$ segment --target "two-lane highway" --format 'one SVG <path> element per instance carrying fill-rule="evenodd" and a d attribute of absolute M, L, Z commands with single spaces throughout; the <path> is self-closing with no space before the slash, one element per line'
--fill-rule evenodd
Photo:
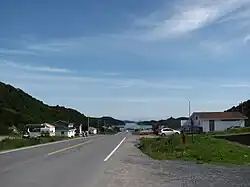
<path fill-rule="evenodd" d="M 95 136 L 86 138 L 82 138 L 31 148 L 10 152 L 6 152 L 0 153 L 0 186 L 3 187 L 58 187 L 67 187 L 71 186 L 78 187 L 94 187 L 98 181 L 98 177 L 102 175 L 107 162 L 111 161 L 116 151 L 126 138 L 126 133 L 121 133 L 117 135 L 101 136 Z"/>

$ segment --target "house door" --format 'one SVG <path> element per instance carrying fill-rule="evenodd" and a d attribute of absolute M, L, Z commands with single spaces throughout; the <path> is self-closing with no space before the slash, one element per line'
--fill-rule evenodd
<path fill-rule="evenodd" d="M 214 131 L 215 129 L 215 121 L 213 120 L 209 120 L 209 131 Z"/>

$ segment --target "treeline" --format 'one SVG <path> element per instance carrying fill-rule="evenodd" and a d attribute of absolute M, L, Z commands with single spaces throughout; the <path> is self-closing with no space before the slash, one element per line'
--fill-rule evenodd
<path fill-rule="evenodd" d="M 46 122 L 50 123 L 54 122 L 58 120 L 62 120 L 72 122 L 78 124 L 83 124 L 84 127 L 88 127 L 87 126 L 88 121 L 86 116 L 78 111 L 70 108 L 66 108 L 62 106 L 50 106 L 45 104 L 41 101 L 37 100 L 20 89 L 14 87 L 0 82 L 0 134 L 5 134 L 10 132 L 9 127 L 15 125 L 18 130 L 22 130 L 25 124 L 32 123 L 42 123 Z M 99 125 L 104 125 L 104 124 L 112 126 L 119 125 L 124 125 L 124 122 L 110 117 L 104 117 L 100 118 L 90 118 L 90 125 L 96 127 Z"/>
<path fill-rule="evenodd" d="M 250 117 L 250 100 L 248 100 L 244 102 L 239 104 L 238 106 L 234 106 L 228 110 L 226 110 L 231 112 L 233 111 L 237 111 L 243 113 L 247 118 L 248 116 L 248 119 L 246 125 L 246 126 L 250 126 L 250 119 L 249 121 Z"/>
<path fill-rule="evenodd" d="M 159 126 L 163 126 L 175 129 L 177 129 L 181 127 L 181 120 L 185 120 L 189 119 L 185 117 L 175 118 L 171 117 L 169 118 L 165 120 L 163 120 L 155 121 L 157 120 L 145 121 L 138 122 L 138 125 L 152 125 L 153 128 L 157 128 Z"/>

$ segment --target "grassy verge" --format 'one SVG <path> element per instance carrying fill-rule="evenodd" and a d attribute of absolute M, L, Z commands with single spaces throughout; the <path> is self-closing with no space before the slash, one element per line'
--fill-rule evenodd
<path fill-rule="evenodd" d="M 241 165 L 243 164 L 250 165 L 250 149 L 247 147 L 234 144 L 226 140 L 218 139 L 212 137 L 208 135 L 194 135 L 194 143 L 192 143 L 191 136 L 188 136 L 188 144 L 183 146 L 180 136 L 176 135 L 168 138 L 142 138 L 140 141 L 140 148 L 144 153 L 148 155 L 154 159 L 163 160 L 168 160 L 172 159 L 177 160 L 195 161 L 198 163 L 215 163 L 234 164 Z"/>
<path fill-rule="evenodd" d="M 1 141 L 0 142 L 0 150 L 3 150 L 14 149 L 29 146 L 41 144 L 52 142 L 68 139 L 67 137 L 41 137 L 37 138 L 21 139 L 13 139 L 8 138 Z"/>
<path fill-rule="evenodd" d="M 246 128 L 241 128 L 231 129 L 223 131 L 211 132 L 207 133 L 210 135 L 226 135 L 241 134 L 245 134 L 249 133 L 250 135 L 250 127 L 244 127 Z"/>

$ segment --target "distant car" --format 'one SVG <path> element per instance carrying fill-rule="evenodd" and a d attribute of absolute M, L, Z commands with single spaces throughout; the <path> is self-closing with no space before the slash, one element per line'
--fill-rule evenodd
<path fill-rule="evenodd" d="M 181 132 L 180 131 L 169 128 L 164 128 L 160 130 L 158 134 L 161 136 L 169 136 L 175 134 L 181 134 Z"/>
<path fill-rule="evenodd" d="M 130 131 L 126 130 L 127 133 Z"/>
<path fill-rule="evenodd" d="M 23 138 L 30 138 L 30 134 L 28 133 L 24 133 L 23 136 Z"/>

